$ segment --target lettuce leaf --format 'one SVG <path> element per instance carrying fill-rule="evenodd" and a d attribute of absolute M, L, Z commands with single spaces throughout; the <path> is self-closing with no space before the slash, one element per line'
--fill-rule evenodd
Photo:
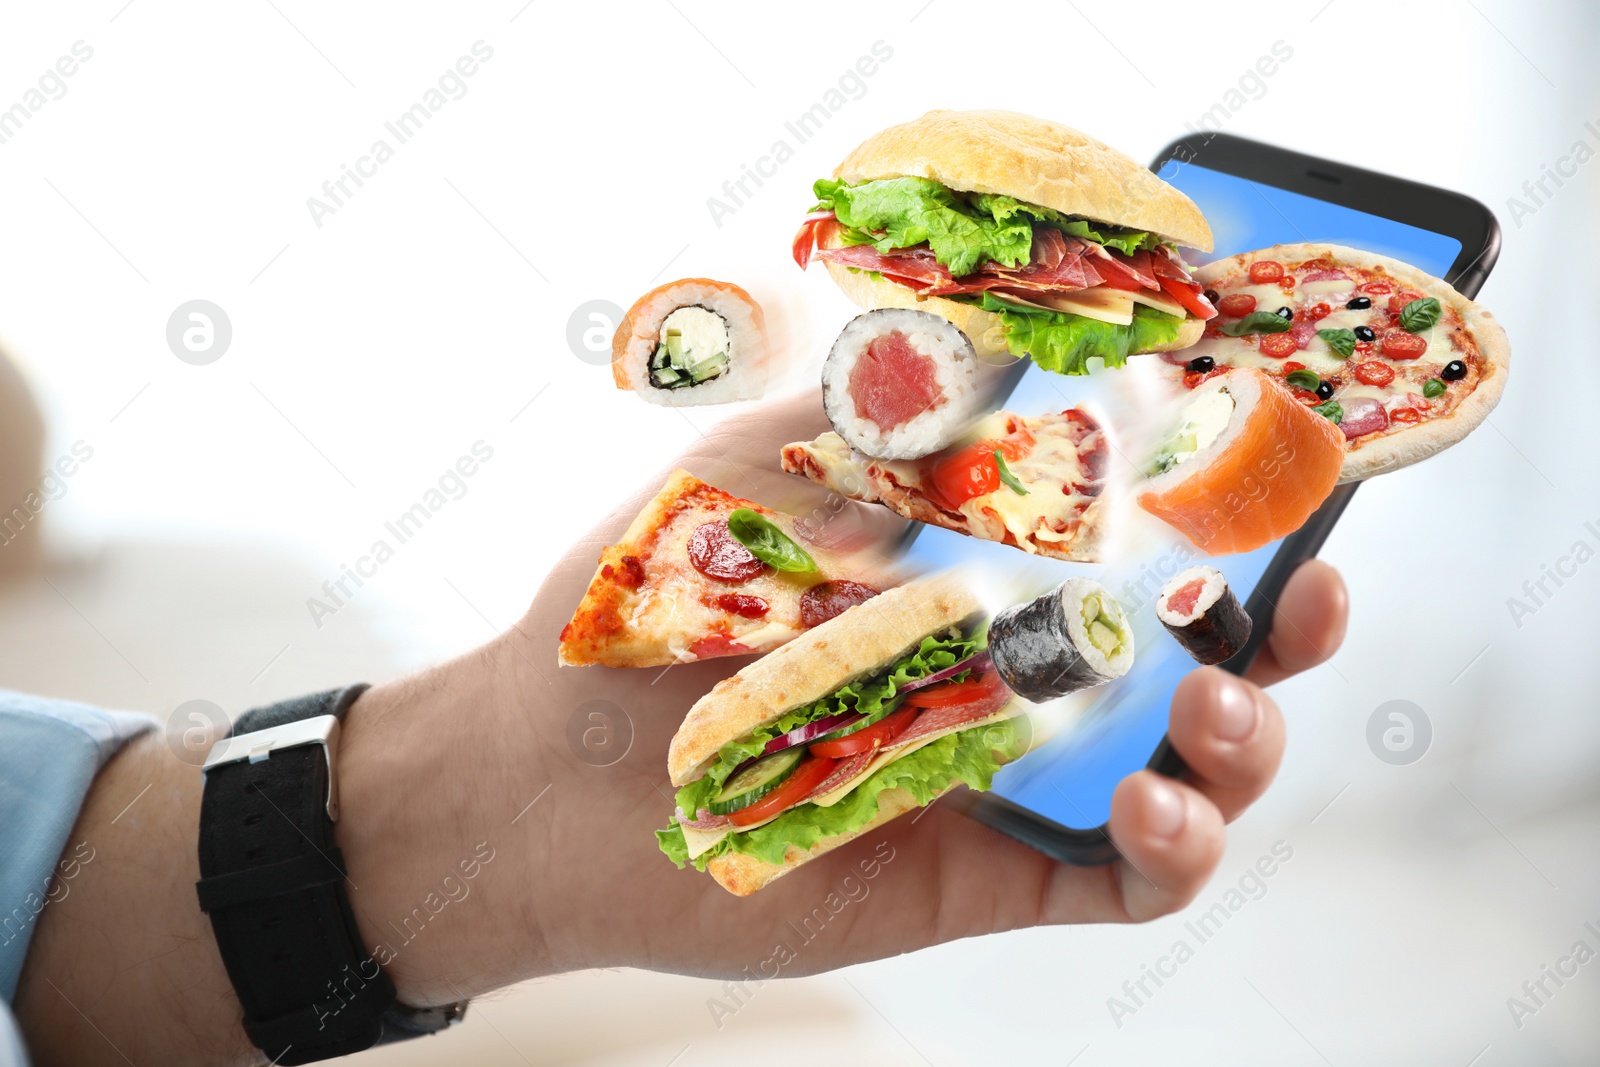
<path fill-rule="evenodd" d="M 994 773 L 1004 764 L 1019 757 L 1027 747 L 1026 735 L 1019 729 L 1019 720 L 1014 718 L 948 735 L 880 769 L 834 806 L 824 808 L 807 803 L 754 830 L 730 834 L 691 862 L 702 872 L 713 857 L 731 852 L 747 854 L 772 864 L 781 863 L 790 847 L 806 850 L 827 838 L 857 830 L 877 814 L 879 796 L 887 789 L 902 788 L 924 806 L 953 783 L 960 782 L 980 791 L 990 789 Z M 656 833 L 661 850 L 681 868 L 690 862 L 683 833 L 674 820 L 673 826 Z"/>
<path fill-rule="evenodd" d="M 958 629 L 924 638 L 917 650 L 902 658 L 883 674 L 849 683 L 825 697 L 791 711 L 748 736 L 725 744 L 705 776 L 682 787 L 675 798 L 679 809 L 692 815 L 705 807 L 732 771 L 746 760 L 759 754 L 770 740 L 815 720 L 847 712 L 871 714 L 894 702 L 899 688 L 908 682 L 948 668 L 986 647 L 986 623 L 964 637 Z"/>
<path fill-rule="evenodd" d="M 1131 325 L 1123 326 L 1063 312 L 1057 312 L 1011 303 L 988 292 L 976 294 L 978 306 L 1001 316 L 1009 349 L 1013 355 L 1029 357 L 1043 369 L 1070 375 L 1088 374 L 1087 360 L 1099 356 L 1107 368 L 1123 367 L 1129 354 L 1173 341 L 1185 319 L 1136 304 Z"/>
<path fill-rule="evenodd" d="M 1040 224 L 1129 253 L 1162 243 L 1154 234 L 1073 218 L 1049 208 L 1032 205 L 1001 194 L 960 194 L 926 178 L 906 177 L 871 181 L 852 186 L 835 179 L 821 179 L 813 185 L 818 202 L 813 210 L 833 210 L 842 227 L 841 238 L 845 245 L 872 244 L 883 253 L 927 243 L 937 261 L 957 277 L 974 272 L 990 260 L 1011 268 L 1024 265 L 1030 257 L 1033 225 Z"/>

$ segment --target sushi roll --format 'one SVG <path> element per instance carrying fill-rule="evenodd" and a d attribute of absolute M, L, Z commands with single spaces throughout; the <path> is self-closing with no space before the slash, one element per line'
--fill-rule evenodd
<path fill-rule="evenodd" d="M 1125 675 L 1134 661 L 1134 636 L 1121 604 L 1101 585 L 1087 578 L 1075 577 L 1035 600 L 1003 610 L 995 616 L 989 628 L 988 652 L 1003 681 L 1015 692 L 1036 704 L 1108 682 Z"/>
<path fill-rule="evenodd" d="M 764 392 L 768 376 L 769 354 L 762 309 L 746 291 L 734 284 L 703 278 L 690 278 L 667 283 L 643 295 L 627 313 L 613 336 L 612 370 L 618 389 L 631 390 L 649 402 L 665 406 L 709 405 L 756 399 Z"/>
<path fill-rule="evenodd" d="M 822 378 L 825 411 L 834 429 L 852 450 L 877 460 L 918 459 L 947 447 L 961 435 L 977 406 L 978 359 L 970 338 L 947 319 L 930 313 L 897 308 L 868 311 L 849 322 L 838 336 L 825 363 Z"/>
<path fill-rule="evenodd" d="M 1336 484 L 1345 454 L 1345 437 L 1336 424 L 1296 400 L 1288 388 L 1257 368 L 1236 368 L 1203 383 L 1191 393 L 1170 434 L 1158 450 L 1137 500 L 1142 508 L 1173 526 L 1197 547 L 1211 555 L 1251 551 L 1297 530 L 1328 496 Z"/>
<path fill-rule="evenodd" d="M 1163 586 L 1156 603 L 1156 613 L 1161 623 L 1193 658 L 1201 664 L 1214 665 L 1229 659 L 1246 644 L 1252 629 L 1251 619 L 1221 573 L 1213 567 L 1198 565 L 1182 571 Z"/>

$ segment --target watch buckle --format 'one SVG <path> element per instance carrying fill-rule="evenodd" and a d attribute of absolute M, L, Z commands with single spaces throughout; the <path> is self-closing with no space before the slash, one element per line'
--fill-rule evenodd
<path fill-rule="evenodd" d="M 327 793 L 325 805 L 330 820 L 338 821 L 338 794 L 335 771 L 339 732 L 339 719 L 332 715 L 322 715 L 291 722 L 265 729 L 221 739 L 214 744 L 202 767 L 203 773 L 215 767 L 236 762 L 258 763 L 270 758 L 273 752 L 300 746 L 315 744 L 322 748 L 327 767 Z"/>

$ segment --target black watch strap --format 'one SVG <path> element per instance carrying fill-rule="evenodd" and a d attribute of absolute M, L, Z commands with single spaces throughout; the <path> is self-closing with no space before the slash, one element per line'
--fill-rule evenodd
<path fill-rule="evenodd" d="M 245 1033 L 275 1064 L 303 1064 L 356 1052 L 380 1043 L 436 1032 L 463 1017 L 466 1003 L 416 1010 L 397 1003 L 394 984 L 362 945 L 347 893 L 345 864 L 334 839 L 338 721 L 367 686 L 359 685 L 298 698 L 245 713 L 207 758 L 199 837 L 199 905 L 210 917 L 220 953 L 243 1008 Z"/>

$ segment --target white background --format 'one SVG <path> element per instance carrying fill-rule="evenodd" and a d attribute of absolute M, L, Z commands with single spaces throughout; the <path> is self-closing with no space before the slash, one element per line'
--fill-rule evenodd
<path fill-rule="evenodd" d="M 1506 324 L 1517 358 L 1511 386 L 1489 425 L 1446 455 L 1363 488 L 1324 553 L 1345 572 L 1354 597 L 1350 640 L 1331 664 L 1279 689 L 1292 729 L 1278 784 L 1238 825 L 1203 910 L 1280 839 L 1294 858 L 1135 1014 L 1115 1024 L 1106 1003 L 1183 934 L 1184 915 L 1143 927 L 1036 930 L 956 944 L 846 972 L 769 986 L 719 1031 L 705 1007 L 714 983 L 631 972 L 545 979 L 480 1003 L 461 1031 L 362 1061 L 517 1063 L 1069 1063 L 1588 1063 L 1600 1056 L 1600 963 L 1590 963 L 1519 1029 L 1505 1002 L 1599 924 L 1595 564 L 1586 564 L 1518 627 L 1506 603 L 1600 523 L 1594 459 L 1594 166 L 1534 202 L 1522 188 L 1582 142 L 1600 148 L 1593 8 L 1555 2 L 960 5 L 947 1 L 777 7 L 685 0 L 622 6 L 521 2 L 332 10 L 300 1 L 97 0 L 0 14 L 0 109 L 11 104 L 80 39 L 94 55 L 0 150 L 0 339 L 28 376 L 49 422 L 48 461 L 81 439 L 95 451 L 46 511 L 51 569 L 0 587 L 0 685 L 158 713 L 204 698 L 231 710 L 355 678 L 384 679 L 476 644 L 518 616 L 559 551 L 631 488 L 719 414 L 646 408 L 568 347 L 568 317 L 586 300 L 628 304 L 656 280 L 700 274 L 740 281 L 761 300 L 802 381 L 850 310 L 823 277 L 796 272 L 787 250 L 811 183 L 868 133 L 935 107 L 1012 107 L 1067 121 L 1144 160 L 1215 105 L 1277 40 L 1294 53 L 1224 124 L 1229 131 L 1468 192 L 1501 216 L 1505 251 L 1481 298 Z M 495 456 L 348 606 L 317 628 L 304 604 L 480 439 Z M 319 229 L 306 206 L 448 70 L 481 39 L 494 58 Z M 1392 768 L 1367 750 L 1366 718 L 1389 699 L 1414 700 L 1432 720 L 1435 739 L 1421 763 Z M 209 367 L 180 363 L 164 341 L 172 309 L 197 297 L 223 306 L 233 325 L 232 347 Z M 880 40 L 894 53 L 805 145 L 784 130 Z M 718 226 L 705 203 L 782 137 L 796 155 Z M 1513 222 L 1508 196 L 1538 209 Z"/>

